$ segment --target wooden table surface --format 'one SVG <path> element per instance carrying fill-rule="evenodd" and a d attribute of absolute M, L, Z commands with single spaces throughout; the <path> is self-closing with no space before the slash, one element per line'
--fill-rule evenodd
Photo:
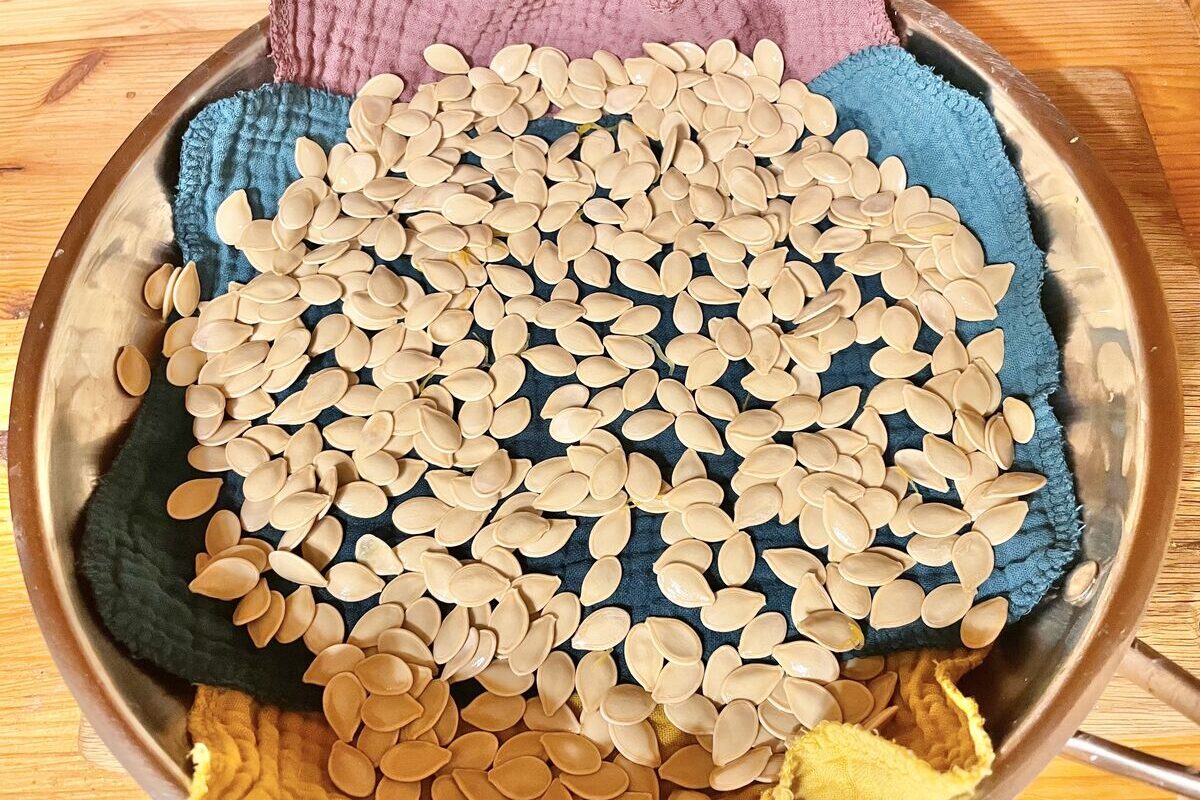
<path fill-rule="evenodd" d="M 6 460 L 9 397 L 18 347 L 44 265 L 75 206 L 109 156 L 164 93 L 204 58 L 266 12 L 266 0 L 111 0 L 102 4 L 73 0 L 5 0 L 0 3 L 0 461 Z M 1143 199 L 1151 211 L 1172 195 L 1187 238 L 1166 240 L 1180 258 L 1163 257 L 1159 270 L 1171 270 L 1168 296 L 1184 356 L 1198 352 L 1200 298 L 1185 264 L 1200 248 L 1200 0 L 944 0 L 939 4 L 1042 84 L 1106 160 L 1131 205 Z M 30 611 L 11 535 L 5 471 L 0 474 L 0 798 L 111 799 L 143 796 L 81 721 L 79 710 L 57 673 Z M 1184 485 L 1176 528 L 1160 582 L 1139 634 L 1170 657 L 1200 672 L 1200 414 L 1200 363 L 1183 357 L 1188 414 Z M 1172 759 L 1200 765 L 1200 730 L 1117 678 L 1083 728 Z M 1170 796 L 1058 758 L 1022 797 L 1151 800 Z M 1144 170 L 1154 153 L 1122 151 L 1122 142 L 1138 142 L 1142 124 L 1109 124 L 1125 104 L 1126 119 L 1136 119 L 1125 78 L 1140 104 L 1165 180 Z"/>

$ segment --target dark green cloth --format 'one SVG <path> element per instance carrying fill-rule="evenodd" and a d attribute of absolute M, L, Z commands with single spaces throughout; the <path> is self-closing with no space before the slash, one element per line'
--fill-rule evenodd
<path fill-rule="evenodd" d="M 164 509 L 172 488 L 196 475 L 185 459 L 192 438 L 191 418 L 183 407 L 183 389 L 170 385 L 158 370 L 124 446 L 90 501 L 79 564 L 93 591 L 101 617 L 115 637 L 136 656 L 188 681 L 239 688 L 267 702 L 291 707 L 316 705 L 320 696 L 315 687 L 304 685 L 300 679 L 311 658 L 302 643 L 270 646 L 257 652 L 244 628 L 236 628 L 231 621 L 232 604 L 195 595 L 189 591 L 196 553 L 202 551 L 207 517 L 184 521 L 170 520 Z"/>
<path fill-rule="evenodd" d="M 88 507 L 79 565 L 95 596 L 98 611 L 110 631 L 133 655 L 192 682 L 239 688 L 265 701 L 288 707 L 311 707 L 319 704 L 319 690 L 299 680 L 312 657 L 301 642 L 255 649 L 246 631 L 231 624 L 233 604 L 198 596 L 188 591 L 196 553 L 202 551 L 207 518 L 180 522 L 167 517 L 165 501 L 175 485 L 198 476 L 185 459 L 194 441 L 182 389 L 170 385 L 158 369 L 119 455 L 99 484 Z M 175 203 L 175 231 L 183 257 L 198 261 L 205 297 L 211 296 L 229 256 L 217 258 L 212 251 L 221 246 L 212 225 L 212 209 L 235 189 L 246 188 L 258 213 L 274 214 L 277 195 L 294 178 L 293 141 L 304 134 L 328 147 L 344 138 L 348 99 L 287 84 L 239 94 L 207 106 L 190 124 L 181 144 L 179 185 Z M 220 504 L 235 508 L 237 497 L 226 490 Z"/>

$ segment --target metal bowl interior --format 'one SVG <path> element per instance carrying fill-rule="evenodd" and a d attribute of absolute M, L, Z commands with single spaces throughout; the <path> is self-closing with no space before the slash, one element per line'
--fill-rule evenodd
<path fill-rule="evenodd" d="M 1049 255 L 1045 307 L 1063 351 L 1063 389 L 1055 398 L 1065 426 L 1085 523 L 1084 554 L 1102 564 L 1102 583 L 1089 604 L 1076 608 L 1051 595 L 1031 617 L 1006 631 L 985 664 L 969 677 L 969 690 L 978 699 L 999 749 L 995 769 L 979 793 L 990 798 L 1013 797 L 1058 751 L 1101 692 L 1148 599 L 1169 530 L 1180 469 L 1182 419 L 1178 372 L 1163 296 L 1129 211 L 1089 151 L 1043 95 L 995 52 L 923 0 L 893 2 L 896 26 L 917 58 L 989 104 L 1029 189 L 1040 243 Z M 121 147 L 81 203 L 47 269 L 23 342 L 14 395 L 10 479 L 17 542 L 32 602 L 60 670 L 105 742 L 152 796 L 185 797 L 188 750 L 185 721 L 191 688 L 136 661 L 110 641 L 75 573 L 75 550 L 83 506 L 110 461 L 137 406 L 112 381 L 112 354 L 131 341 L 151 353 L 161 340 L 163 325 L 141 302 L 141 283 L 152 268 L 174 256 L 169 194 L 176 180 L 178 136 L 204 103 L 271 79 L 263 22 L 231 41 L 173 90 Z"/>

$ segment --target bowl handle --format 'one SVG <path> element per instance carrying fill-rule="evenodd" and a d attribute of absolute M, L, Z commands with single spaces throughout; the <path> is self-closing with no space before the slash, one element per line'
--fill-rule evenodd
<path fill-rule="evenodd" d="M 1183 797 L 1200 799 L 1200 770 L 1139 751 L 1081 731 L 1068 741 L 1062 753 L 1066 757 L 1173 792 Z M 1117 672 L 1196 723 L 1200 725 L 1200 680 L 1140 640 L 1135 638 L 1122 658 Z"/>

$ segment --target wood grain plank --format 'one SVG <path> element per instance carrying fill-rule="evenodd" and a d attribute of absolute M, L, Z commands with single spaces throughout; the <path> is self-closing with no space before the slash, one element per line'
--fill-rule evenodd
<path fill-rule="evenodd" d="M 934 0 L 935 4 L 947 11 L 1025 72 L 1069 66 L 1117 67 L 1129 76 L 1162 161 L 1163 168 L 1194 249 L 1200 246 L 1200 149 L 1197 138 L 1196 109 L 1200 107 L 1200 36 L 1196 18 L 1186 0 L 1161 0 L 1149 4 L 1140 0 L 1081 0 L 1077 2 L 1040 2 L 1036 0 L 1011 0 L 1001 3 L 984 0 Z"/>
<path fill-rule="evenodd" d="M 16 357 L 25 328 L 25 321 L 22 317 L 13 319 L 0 319 L 0 357 L 0 430 L 6 431 L 8 427 L 9 415 Z M 0 530 L 6 529 L 7 525 L 0 525 Z"/>
<path fill-rule="evenodd" d="M 133 36 L 155 36 L 169 42 L 176 34 L 207 30 L 223 30 L 249 26 L 267 14 L 267 3 L 262 0 L 148 0 L 140 2 L 82 3 L 71 0 L 6 0 L 0 3 L 0 47 L 9 45 Z"/>

